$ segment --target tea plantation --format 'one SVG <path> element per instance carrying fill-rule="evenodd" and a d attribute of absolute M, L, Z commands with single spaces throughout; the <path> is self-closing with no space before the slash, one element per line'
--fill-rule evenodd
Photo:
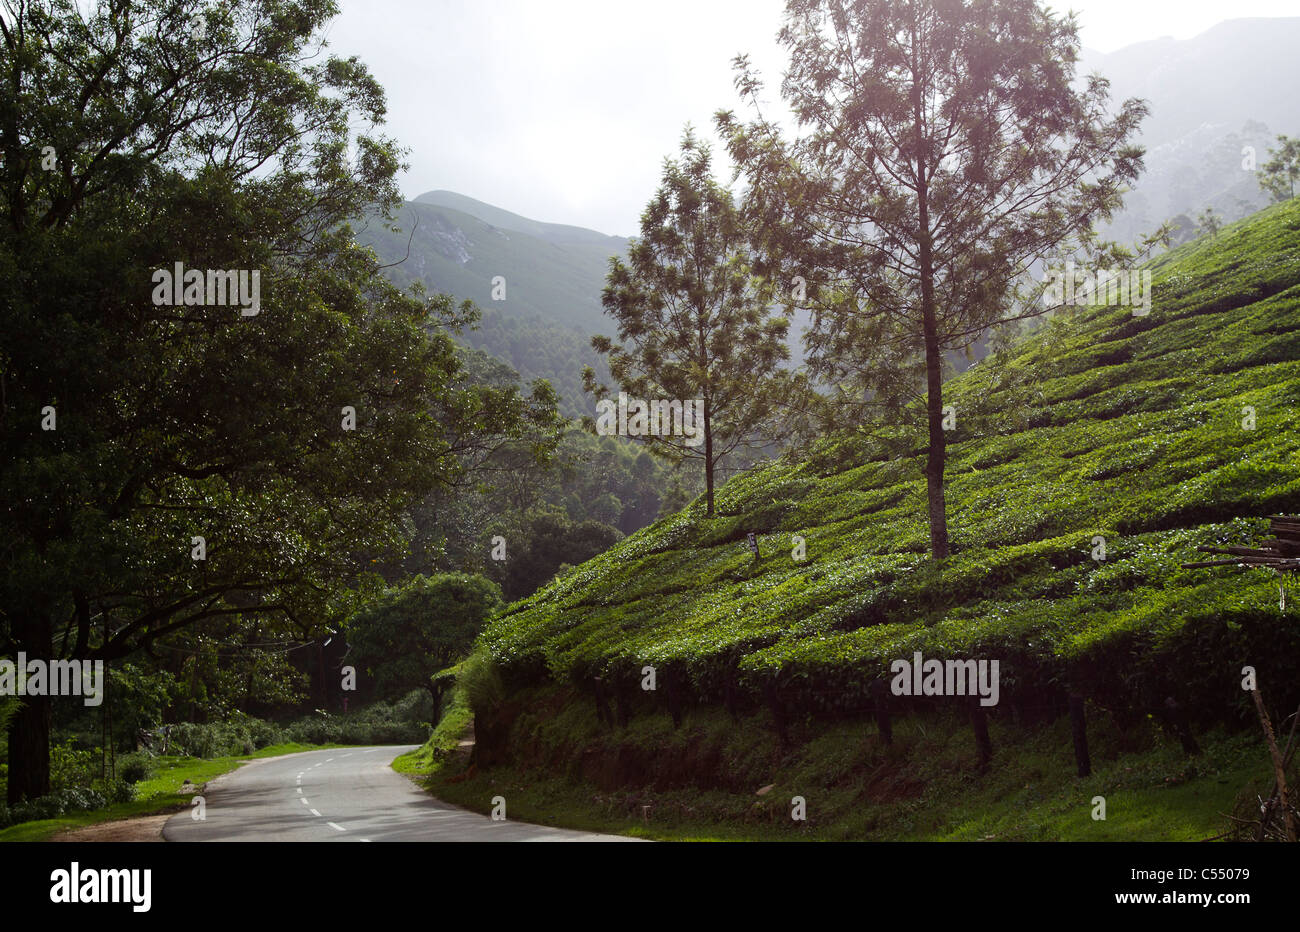
<path fill-rule="evenodd" d="M 1090 727 L 1118 732 L 1155 723 L 1190 739 L 1210 728 L 1260 736 L 1241 670 L 1252 665 L 1270 708 L 1289 715 L 1300 698 L 1300 603 L 1280 608 L 1278 579 L 1269 571 L 1179 568 L 1203 545 L 1250 544 L 1264 535 L 1269 514 L 1300 511 L 1300 441 L 1293 414 L 1300 399 L 1300 202 L 1292 200 L 1170 252 L 1151 263 L 1154 302 L 1149 316 L 1135 316 L 1129 307 L 1082 306 L 946 383 L 945 398 L 958 418 L 950 437 L 947 498 L 953 555 L 941 564 L 929 559 L 921 440 L 909 456 L 896 453 L 899 439 L 847 434 L 821 441 L 810 453 L 737 476 L 720 489 L 716 517 L 706 519 L 702 502 L 646 528 L 507 609 L 485 631 L 480 648 L 500 684 L 498 698 L 477 704 L 480 744 L 496 742 L 508 761 L 511 718 L 483 706 L 543 694 L 593 710 L 611 733 L 649 715 L 668 722 L 701 712 L 762 720 L 784 747 L 798 723 L 860 720 L 864 731 L 885 702 L 897 722 L 951 714 L 958 699 L 884 697 L 892 659 L 923 657 L 999 660 L 1002 699 L 988 714 L 994 725 L 1057 729 L 1071 695 L 1087 703 Z M 1062 771 L 1073 771 L 1067 728 L 1060 750 Z M 762 556 L 756 561 L 744 540 L 756 531 Z M 655 690 L 645 690 L 646 667 L 654 667 Z"/>

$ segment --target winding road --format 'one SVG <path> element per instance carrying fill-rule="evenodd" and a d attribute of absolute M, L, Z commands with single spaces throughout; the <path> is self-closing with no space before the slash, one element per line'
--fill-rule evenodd
<path fill-rule="evenodd" d="M 191 808 L 168 819 L 162 834 L 167 841 L 422 842 L 481 841 L 631 841 L 623 837 L 560 829 L 509 820 L 497 821 L 434 799 L 390 766 L 394 759 L 414 746 L 379 746 L 312 751 L 253 761 L 207 784 L 204 796 L 205 820 L 196 822 Z"/>

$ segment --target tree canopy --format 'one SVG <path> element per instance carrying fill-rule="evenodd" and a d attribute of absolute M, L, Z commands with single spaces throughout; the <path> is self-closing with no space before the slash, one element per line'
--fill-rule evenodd
<path fill-rule="evenodd" d="M 687 129 L 678 160 L 665 159 L 662 184 L 641 217 L 641 234 L 628 250 L 627 262 L 613 257 L 602 302 L 618 326 L 616 342 L 600 335 L 591 341 L 596 350 L 607 355 L 613 381 L 639 404 L 661 399 L 701 405 L 702 423 L 640 436 L 652 450 L 675 460 L 699 460 L 704 466 L 707 514 L 713 515 L 714 475 L 718 463 L 738 448 L 758 447 L 780 433 L 775 416 L 784 379 L 781 363 L 790 356 L 785 341 L 789 321 L 772 313 L 771 285 L 753 273 L 749 251 L 752 237 L 730 192 L 713 179 L 711 152 Z M 604 402 L 610 393 L 589 368 L 583 377 L 589 391 Z"/>
<path fill-rule="evenodd" d="M 949 554 L 944 496 L 945 428 L 956 414 L 943 409 L 944 355 L 965 350 L 996 324 L 1043 313 L 1041 302 L 1017 299 L 1017 288 L 1037 265 L 1087 243 L 1095 220 L 1108 218 L 1141 167 L 1142 150 L 1129 143 L 1147 109 L 1139 100 L 1126 101 L 1110 116 L 1106 80 L 1093 74 L 1079 90 L 1073 86 L 1079 47 L 1076 21 L 1041 8 L 1035 0 L 790 0 L 779 39 L 791 57 L 781 91 L 797 126 L 788 132 L 761 113 L 761 81 L 743 55 L 736 60 L 738 90 L 755 112 L 749 123 L 724 110 L 715 119 L 745 180 L 751 225 L 763 235 L 764 273 L 784 278 L 786 303 L 809 310 L 814 322 L 806 336 L 810 372 L 854 404 L 850 418 L 870 406 L 898 418 L 923 410 L 928 439 L 927 474 L 931 553 L 938 559 Z"/>
<path fill-rule="evenodd" d="M 394 699 L 413 689 L 429 689 L 436 693 L 429 677 L 452 664 L 466 654 L 489 617 L 503 605 L 499 587 L 482 576 L 463 573 L 445 573 L 426 577 L 421 574 L 362 607 L 348 619 L 346 627 L 351 650 L 345 661 L 363 673 L 367 693 L 382 699 Z"/>
<path fill-rule="evenodd" d="M 323 55 L 319 35 L 337 7 L 326 0 L 259 0 L 202 4 L 172 0 L 112 0 L 85 13 L 71 0 L 6 4 L 0 15 L 0 205 L 0 278 L 15 284 L 0 294 L 0 600 L 0 651 L 48 657 L 120 659 L 205 618 L 263 618 L 266 631 L 307 636 L 346 617 L 362 593 L 378 588 L 374 565 L 403 551 L 410 505 L 554 417 L 554 394 L 473 383 L 444 328 L 464 325 L 474 314 L 445 298 L 403 294 L 385 282 L 373 254 L 354 245 L 348 221 L 375 206 L 396 206 L 401 150 L 380 132 L 385 94 L 360 61 Z M 153 275 L 178 263 L 189 269 L 260 273 L 260 307 L 255 315 L 217 302 L 158 303 Z M 9 799 L 34 798 L 48 791 L 49 698 L 31 697 L 11 721 Z"/>

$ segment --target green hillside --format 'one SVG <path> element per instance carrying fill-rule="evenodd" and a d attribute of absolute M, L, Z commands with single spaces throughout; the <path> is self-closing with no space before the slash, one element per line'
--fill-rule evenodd
<path fill-rule="evenodd" d="M 581 227 L 537 221 L 454 192 L 443 190 L 434 190 L 418 196 L 413 200 L 417 203 L 450 208 L 474 217 L 502 230 L 526 233 L 537 238 L 561 244 L 586 244 L 596 246 L 601 251 L 612 250 L 619 253 L 626 248 L 627 241 L 620 237 L 611 236 Z"/>
<path fill-rule="evenodd" d="M 430 192 L 404 205 L 395 221 L 400 232 L 388 231 L 375 217 L 358 225 L 357 241 L 372 248 L 386 265 L 389 278 L 403 288 L 419 281 L 430 291 L 451 294 L 459 300 L 472 300 L 484 313 L 478 329 L 464 333 L 460 340 L 512 366 L 526 384 L 539 377 L 549 380 L 560 396 L 562 412 L 571 418 L 591 414 L 591 405 L 581 389 L 581 370 L 587 365 L 603 372 L 603 359 L 590 348 L 591 335 L 611 329 L 599 303 L 609 257 L 624 252 L 628 241 L 586 229 L 534 221 L 451 192 Z M 493 300 L 493 277 L 505 278 L 505 300 Z"/>
<path fill-rule="evenodd" d="M 583 230 L 591 236 L 554 239 L 540 229 L 528 232 L 498 226 L 458 209 L 416 201 L 405 204 L 396 218 L 400 233 L 386 231 L 373 222 L 358 233 L 358 240 L 373 247 L 385 263 L 400 262 L 389 271 L 398 284 L 420 281 L 431 290 L 445 292 L 512 317 L 525 318 L 538 314 L 559 326 L 593 332 L 604 322 L 600 296 L 609 257 L 623 252 L 627 241 Z M 493 300 L 493 277 L 502 276 L 506 281 L 505 300 Z M 509 218 L 516 215 L 491 209 Z M 541 229 L 554 225 L 534 224 Z"/>
<path fill-rule="evenodd" d="M 1059 719 L 1072 692 L 1122 730 L 1159 712 L 1173 697 L 1195 729 L 1248 724 L 1255 714 L 1240 679 L 1243 665 L 1254 665 L 1266 697 L 1287 713 L 1300 698 L 1300 630 L 1294 605 L 1283 612 L 1272 573 L 1179 568 L 1203 544 L 1248 544 L 1263 532 L 1268 514 L 1300 510 L 1300 441 L 1293 414 L 1300 397 L 1300 206 L 1300 201 L 1277 206 L 1152 262 L 1154 297 L 1151 315 L 1136 318 L 1128 308 L 1087 307 L 1041 328 L 1002 358 L 994 356 L 947 384 L 945 400 L 959 413 L 948 467 L 948 510 L 955 554 L 941 566 L 928 559 L 921 443 L 913 456 L 890 460 L 883 443 L 858 437 L 825 441 L 801 462 L 779 462 L 734 478 L 720 491 L 717 517 L 706 520 L 701 503 L 640 531 L 506 611 L 482 639 L 509 692 L 560 687 L 558 695 L 618 697 L 634 715 L 727 705 L 733 713 L 769 714 L 772 725 L 870 713 L 873 682 L 888 682 L 890 660 L 909 657 L 999 659 L 1002 698 L 989 720 L 1021 723 Z M 926 714 L 952 699 L 891 699 L 895 715 Z M 644 665 L 656 667 L 660 685 L 653 694 L 638 689 Z M 762 557 L 757 566 L 743 543 L 749 530 L 760 534 Z M 792 560 L 796 534 L 806 539 L 807 560 Z M 1093 559 L 1097 536 L 1105 537 L 1105 560 Z M 1242 427 L 1245 407 L 1254 409 L 1255 429 Z M 1072 768 L 1068 739 L 1059 766 Z"/>

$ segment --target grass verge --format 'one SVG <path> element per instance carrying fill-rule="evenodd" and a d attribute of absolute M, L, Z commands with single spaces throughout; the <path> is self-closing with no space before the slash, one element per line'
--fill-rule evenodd
<path fill-rule="evenodd" d="M 488 813 L 494 796 L 505 796 L 509 818 L 547 825 L 663 840 L 1089 841 L 1197 841 L 1213 838 L 1227 830 L 1230 815 L 1255 793 L 1268 793 L 1272 775 L 1263 739 L 1249 730 L 1233 733 L 1217 729 L 1198 736 L 1202 752 L 1189 758 L 1177 742 L 1149 721 L 1121 734 L 1101 717 L 1091 729 L 1093 774 L 1083 779 L 1075 775 L 1068 718 L 1031 729 L 997 721 L 990 726 L 996 755 L 990 768 L 979 772 L 970 728 L 960 716 L 912 717 L 897 723 L 892 745 L 884 746 L 872 726 L 857 720 L 802 725 L 786 749 L 778 748 L 763 714 L 734 722 L 724 711 L 705 708 L 687 716 L 678 730 L 664 717 L 646 716 L 612 732 L 569 704 L 556 713 L 537 700 L 512 731 L 515 762 L 481 772 L 467 771 L 465 759 L 446 753 L 459 734 L 444 720 L 438 745 L 405 755 L 397 769 L 416 777 L 432 795 L 474 811 Z M 791 818 L 794 797 L 804 798 L 806 821 Z M 1105 799 L 1105 819 L 1095 819 L 1099 796 Z"/>

